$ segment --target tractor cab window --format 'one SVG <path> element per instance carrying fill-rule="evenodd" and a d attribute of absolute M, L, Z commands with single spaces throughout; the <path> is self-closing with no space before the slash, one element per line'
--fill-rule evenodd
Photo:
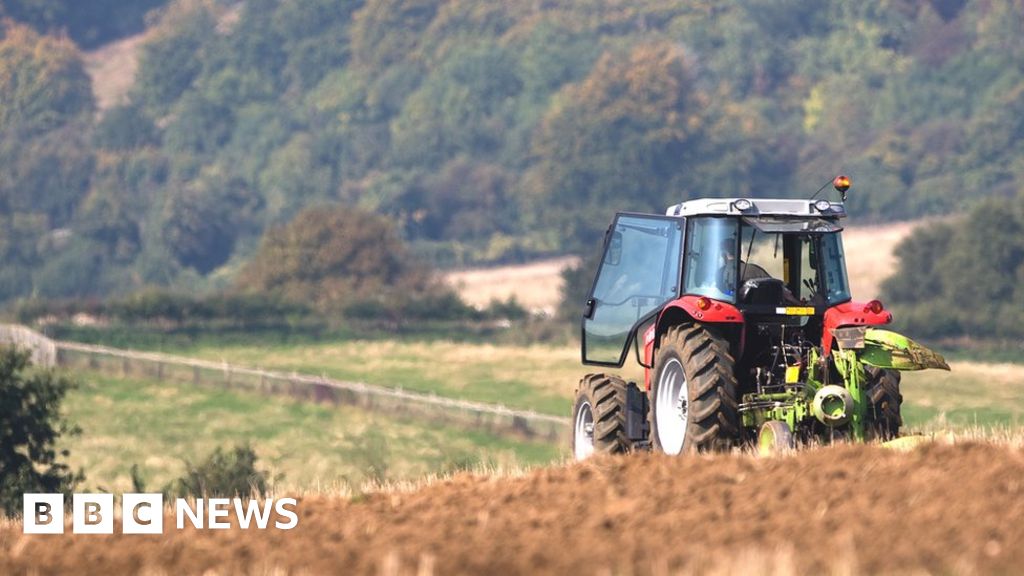
<path fill-rule="evenodd" d="M 584 312 L 583 331 L 583 347 L 584 361 L 589 363 L 620 366 L 625 359 L 628 344 L 639 322 L 658 309 L 666 302 L 678 296 L 681 241 L 683 220 L 677 217 L 621 214 L 616 219 L 606 238 L 604 256 Z"/>
<path fill-rule="evenodd" d="M 799 273 L 802 277 L 800 281 L 799 292 L 802 301 L 815 303 L 817 305 L 833 305 L 847 301 L 851 298 L 841 237 L 838 233 L 799 236 L 800 264 Z"/>
<path fill-rule="evenodd" d="M 767 307 L 773 311 L 780 305 L 798 305 L 802 303 L 794 294 L 798 292 L 800 271 L 794 267 L 794 257 L 801 248 L 798 235 L 770 228 L 765 230 L 762 222 L 752 223 L 745 219 L 740 227 L 739 261 L 738 276 L 739 280 L 737 304 L 742 307 Z"/>
<path fill-rule="evenodd" d="M 735 302 L 737 283 L 738 263 L 736 257 L 738 250 L 738 220 L 734 218 L 703 217 L 692 219 L 687 238 L 685 256 L 685 273 L 684 294 L 705 296 L 727 302 Z"/>
<path fill-rule="evenodd" d="M 750 226 L 742 225 L 741 230 L 739 277 L 742 283 L 748 280 L 762 278 L 772 278 L 783 279 L 785 275 L 783 244 L 783 235 L 778 233 L 763 233 Z"/>
<path fill-rule="evenodd" d="M 740 222 L 719 218 L 692 218 L 691 233 L 687 241 L 685 293 L 701 295 L 734 303 L 740 306 L 831 305 L 849 300 L 850 295 L 839 226 L 834 222 L 822 220 L 808 222 L 803 219 L 762 218 L 743 218 Z M 718 254 L 718 259 L 708 257 L 710 247 L 710 254 Z"/>
<path fill-rule="evenodd" d="M 846 269 L 845 257 L 840 235 L 836 233 L 822 235 L 820 243 L 822 254 L 820 260 L 823 266 L 819 278 L 824 280 L 825 295 L 829 304 L 836 304 L 850 300 L 851 296 Z"/>
<path fill-rule="evenodd" d="M 803 302 L 814 302 L 819 298 L 816 272 L 818 268 L 812 236 L 803 236 L 798 238 L 798 248 L 800 255 L 800 266 L 799 270 L 803 278 L 799 280 L 799 296 Z"/>

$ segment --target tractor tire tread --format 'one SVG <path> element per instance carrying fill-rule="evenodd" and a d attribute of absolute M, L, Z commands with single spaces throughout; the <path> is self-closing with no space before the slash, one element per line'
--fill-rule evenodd
<path fill-rule="evenodd" d="M 586 395 L 589 399 L 593 413 L 594 425 L 593 431 L 595 452 L 607 454 L 625 453 L 631 449 L 632 443 L 626 433 L 626 406 L 629 383 L 620 377 L 612 374 L 597 373 L 587 375 L 582 378 L 576 391 L 577 404 L 581 395 Z"/>
<path fill-rule="evenodd" d="M 733 372 L 734 360 L 729 351 L 729 343 L 702 325 L 688 324 L 670 328 L 662 338 L 660 348 L 665 349 L 673 347 L 677 350 L 691 394 L 687 435 L 690 440 L 684 450 L 703 452 L 728 450 L 738 442 L 740 434 L 737 395 L 737 382 Z"/>
<path fill-rule="evenodd" d="M 866 371 L 868 379 L 866 387 L 871 405 L 869 409 L 869 424 L 873 429 L 874 435 L 884 440 L 892 439 L 899 436 L 899 430 L 903 423 L 901 412 L 903 397 L 900 391 L 901 373 L 895 370 L 867 367 Z"/>

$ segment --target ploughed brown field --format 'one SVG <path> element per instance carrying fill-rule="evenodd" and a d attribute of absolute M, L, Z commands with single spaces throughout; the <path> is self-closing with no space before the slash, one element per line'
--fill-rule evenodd
<path fill-rule="evenodd" d="M 352 498 L 305 496 L 299 501 L 299 526 L 292 531 L 265 530 L 176 531 L 169 515 L 164 536 L 23 536 L 19 521 L 0 527 L 0 573 L 181 574 L 459 574 L 680 574 L 757 573 L 791 574 L 926 573 L 1018 573 L 1024 563 L 1024 455 L 1019 447 L 986 443 L 965 443 L 956 445 L 928 444 L 906 454 L 874 446 L 836 446 L 771 458 L 736 455 L 669 457 L 646 455 L 596 459 L 583 463 L 533 471 L 519 477 L 458 476 L 409 491 L 394 490 Z"/>

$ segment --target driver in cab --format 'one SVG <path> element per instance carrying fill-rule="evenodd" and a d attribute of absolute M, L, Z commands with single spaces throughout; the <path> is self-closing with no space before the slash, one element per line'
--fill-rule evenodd
<path fill-rule="evenodd" d="M 718 274 L 719 282 L 719 289 L 726 294 L 734 295 L 737 287 L 742 285 L 751 280 L 766 278 L 774 278 L 762 266 L 741 260 L 738 267 L 736 265 L 736 250 L 737 244 L 735 236 L 722 241 L 720 248 L 720 257 L 721 267 Z M 801 301 L 794 296 L 788 287 L 783 286 L 783 303 L 793 305 L 800 305 Z M 736 283 L 737 269 L 739 269 L 740 283 Z"/>
<path fill-rule="evenodd" d="M 722 241 L 720 248 L 720 257 L 721 267 L 719 273 L 719 286 L 722 291 L 728 294 L 733 294 L 737 285 L 736 280 L 737 271 L 736 260 L 736 237 L 731 237 Z M 739 268 L 741 276 L 741 284 L 749 280 L 761 278 L 771 278 L 772 276 L 761 266 L 741 260 Z"/>

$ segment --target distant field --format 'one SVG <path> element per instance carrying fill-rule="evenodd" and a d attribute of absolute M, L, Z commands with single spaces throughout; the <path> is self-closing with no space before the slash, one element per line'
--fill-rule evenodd
<path fill-rule="evenodd" d="M 894 250 L 898 243 L 913 231 L 922 222 L 903 222 L 874 226 L 848 226 L 843 232 L 843 240 L 851 289 L 854 298 L 860 300 L 869 300 L 879 296 L 881 283 L 896 271 L 896 261 Z"/>
<path fill-rule="evenodd" d="M 903 374 L 904 416 L 910 425 L 941 429 L 946 427 L 995 426 L 1017 427 L 1024 425 L 1024 364 L 988 364 L 968 362 L 951 362 L 952 372 L 936 371 L 911 372 Z"/>
<path fill-rule="evenodd" d="M 495 403 L 559 415 L 568 415 L 574 387 L 583 374 L 601 369 L 581 366 L 576 347 L 522 346 L 439 342 L 356 341 L 286 347 L 238 346 L 208 347 L 180 351 L 186 354 L 259 367 L 328 375 L 333 377 Z M 950 373 L 935 370 L 904 374 L 907 425 L 919 427 L 947 424 L 959 426 L 1024 424 L 1024 365 L 954 362 Z M 632 360 L 624 371 L 628 377 L 639 380 L 643 374 Z"/>
<path fill-rule="evenodd" d="M 570 347 L 496 345 L 445 341 L 362 341 L 356 340 L 319 344 L 255 346 L 238 345 L 218 346 L 213 345 L 169 351 L 186 355 L 268 369 L 300 372 L 393 387 L 526 409 L 565 416 L 570 410 L 570 399 L 576 383 L 588 370 L 579 364 L 579 350 Z"/>
<path fill-rule="evenodd" d="M 66 406 L 69 416 L 85 430 L 83 436 L 69 440 L 73 466 L 86 469 L 89 489 L 126 490 L 131 487 L 129 469 L 138 463 L 149 488 L 159 488 L 184 471 L 184 459 L 199 460 L 215 448 L 249 440 L 261 458 L 261 465 L 274 473 L 285 472 L 282 489 L 338 492 L 365 482 L 372 467 L 384 468 L 388 478 L 402 480 L 483 464 L 511 467 L 549 463 L 562 459 L 565 447 L 515 441 L 344 407 L 332 407 L 249 393 L 104 376 L 86 372 L 77 375 L 85 384 L 69 396 Z M 574 347 L 517 346 L 445 342 L 353 341 L 297 346 L 208 346 L 175 352 L 241 364 L 346 378 L 568 416 L 574 384 L 589 369 L 580 365 Z M 1018 430 L 1024 423 L 1024 365 L 952 362 L 953 372 L 930 371 L 904 374 L 904 414 L 908 431 L 941 432 L 949 430 Z M 639 381 L 642 372 L 632 367 L 625 374 Z"/>
<path fill-rule="evenodd" d="M 458 290 L 460 294 L 467 303 L 480 308 L 486 307 L 493 300 L 505 301 L 513 297 L 522 305 L 532 311 L 552 315 L 559 302 L 562 283 L 560 274 L 563 269 L 578 263 L 579 257 L 563 257 L 519 265 L 488 268 L 478 268 L 451 272 L 445 275 L 446 281 Z"/>
<path fill-rule="evenodd" d="M 278 487 L 284 490 L 337 492 L 371 479 L 373 467 L 393 480 L 412 479 L 478 465 L 539 465 L 560 459 L 560 448 L 547 444 L 511 441 L 481 433 L 394 418 L 349 407 L 331 407 L 254 394 L 140 380 L 112 378 L 86 372 L 75 375 L 84 385 L 68 396 L 65 406 L 69 418 L 83 429 L 82 435 L 67 442 L 73 467 L 85 469 L 87 488 L 121 492 L 131 490 L 130 467 L 137 463 L 149 488 L 158 489 L 185 471 L 184 460 L 198 461 L 216 448 L 249 441 L 259 456 L 259 467 L 285 475 Z"/>

